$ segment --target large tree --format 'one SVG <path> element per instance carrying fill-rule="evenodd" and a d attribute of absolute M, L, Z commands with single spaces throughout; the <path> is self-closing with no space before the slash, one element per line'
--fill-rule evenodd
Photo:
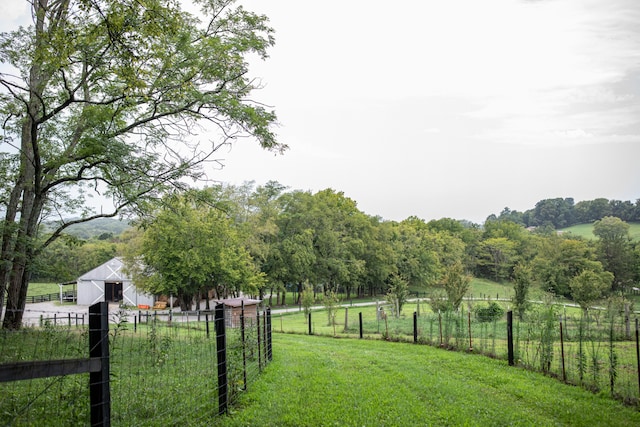
<path fill-rule="evenodd" d="M 165 205 L 154 217 L 144 225 L 144 232 L 137 253 L 133 253 L 127 260 L 128 268 L 139 287 L 155 294 L 172 294 L 178 296 L 183 310 L 190 310 L 193 297 L 202 293 L 207 294 L 213 289 L 216 298 L 224 298 L 230 295 L 237 296 L 242 292 L 256 294 L 263 278 L 246 250 L 236 224 L 226 211 L 218 206 L 218 193 L 214 187 L 199 191 L 191 191 L 184 194 L 167 198 Z"/>
<path fill-rule="evenodd" d="M 495 238 L 489 238 L 482 241 L 479 245 L 477 263 L 478 270 L 486 277 L 488 277 L 498 282 L 507 280 L 511 275 L 512 269 L 518 260 L 517 253 L 517 243 L 505 237 L 499 237 Z"/>
<path fill-rule="evenodd" d="M 562 228 L 572 225 L 574 222 L 573 214 L 574 202 L 573 198 L 556 198 L 540 200 L 535 206 L 530 219 L 531 225 L 542 226 L 549 224 L 553 225 L 556 228 Z"/>
<path fill-rule="evenodd" d="M 594 223 L 593 233 L 599 238 L 598 243 L 598 254 L 604 268 L 615 276 L 612 284 L 612 290 L 623 290 L 632 284 L 635 277 L 633 249 L 629 235 L 629 224 L 616 217 L 607 216 Z"/>
<path fill-rule="evenodd" d="M 539 242 L 538 254 L 531 263 L 534 278 L 539 283 L 543 290 L 559 295 L 570 297 L 571 293 L 570 280 L 586 270 L 592 271 L 599 274 L 603 271 L 602 265 L 596 258 L 593 247 L 587 241 L 580 239 L 578 240 L 561 236 L 554 235 L 543 238 Z"/>
<path fill-rule="evenodd" d="M 375 217 L 368 217 L 372 226 L 370 232 L 366 237 L 363 257 L 366 266 L 362 280 L 362 284 L 358 288 L 358 296 L 364 296 L 366 291 L 370 296 L 374 296 L 383 293 L 386 284 L 394 274 L 398 272 L 398 252 L 394 250 L 392 239 L 394 235 L 394 223 L 387 221 L 383 221 L 379 218 Z"/>
<path fill-rule="evenodd" d="M 314 231 L 313 240 L 313 245 L 316 256 L 313 268 L 314 274 L 319 284 L 323 284 L 326 291 L 333 291 L 337 293 L 341 286 L 346 292 L 346 297 L 350 298 L 350 293 L 363 276 L 365 264 L 364 257 L 366 237 L 370 231 L 371 225 L 365 215 L 357 209 L 357 203 L 340 192 L 329 189 L 325 189 L 314 194 L 311 200 L 312 204 L 307 212 L 307 221 Z"/>
<path fill-rule="evenodd" d="M 460 261 L 446 267 L 442 280 L 442 286 L 446 292 L 448 301 L 452 309 L 456 311 L 458 310 L 466 293 L 469 289 L 472 278 L 471 276 L 465 273 L 463 264 Z"/>
<path fill-rule="evenodd" d="M 410 217 L 396 225 L 395 232 L 392 242 L 396 254 L 397 266 L 397 274 L 407 281 L 409 286 L 413 290 L 423 290 L 437 283 L 442 273 L 442 268 L 440 257 L 434 244 L 434 235 L 423 220 L 416 217 Z"/>
<path fill-rule="evenodd" d="M 21 323 L 31 265 L 40 250 L 54 240 L 72 223 L 116 215 L 144 206 L 145 200 L 158 197 L 168 189 L 184 187 L 184 177 L 201 178 L 203 163 L 215 160 L 213 156 L 218 147 L 239 135 L 252 135 L 265 148 L 284 149 L 276 141 L 270 126 L 275 122 L 275 113 L 248 99 L 256 84 L 248 76 L 248 55 L 265 58 L 267 48 L 273 44 L 272 31 L 265 18 L 233 6 L 233 0 L 193 0 L 202 11 L 197 17 L 182 9 L 182 3 L 170 0 L 31 0 L 33 21 L 31 26 L 0 34 L 0 61 L 16 70 L 14 74 L 0 73 L 0 119 L 4 131 L 0 138 L 0 196 L 4 218 L 0 231 L 0 307 L 7 291 L 7 307 L 3 327 L 18 328 Z M 60 220 L 59 226 L 42 245 L 36 241 L 39 221 L 45 216 L 55 214 Z M 92 212 L 86 209 L 85 197 L 96 194 L 110 198 L 114 208 L 108 211 Z M 209 126 L 206 140 L 196 140 L 192 136 L 203 129 L 201 123 Z M 64 221 L 73 215 L 81 219 Z"/>
<path fill-rule="evenodd" d="M 610 289 L 613 278 L 613 274 L 607 271 L 597 273 L 591 270 L 585 270 L 571 279 L 569 285 L 571 289 L 571 295 L 574 301 L 578 303 L 582 309 L 586 311 L 592 304 L 600 298 Z"/>

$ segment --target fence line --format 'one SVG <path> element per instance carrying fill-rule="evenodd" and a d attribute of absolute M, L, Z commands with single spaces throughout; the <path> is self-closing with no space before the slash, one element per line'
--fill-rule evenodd
<path fill-rule="evenodd" d="M 37 303 L 55 301 L 59 301 L 61 300 L 71 302 L 76 301 L 76 291 L 64 291 L 61 293 L 59 292 L 37 295 L 26 296 L 26 303 Z"/>
<path fill-rule="evenodd" d="M 221 336 L 211 337 L 207 332 L 209 321 L 214 322 L 214 314 L 204 313 L 201 317 L 175 316 L 171 319 L 158 313 L 132 329 L 131 320 L 136 320 L 136 313 L 124 310 L 108 313 L 107 303 L 99 303 L 104 310 L 99 316 L 89 315 L 89 325 L 71 328 L 68 323 L 45 321 L 42 327 L 28 327 L 20 331 L 0 331 L 0 412 L 7 415 L 7 425 L 31 425 L 36 424 L 57 425 L 156 425 L 160 422 L 170 425 L 209 425 L 211 417 L 227 412 L 271 358 L 262 358 L 258 361 L 258 352 L 271 351 L 270 310 L 256 309 L 253 316 L 242 309 L 240 317 L 244 326 L 242 335 L 239 328 L 227 326 L 226 321 L 232 314 L 227 307 L 216 307 L 222 314 L 221 328 L 215 329 Z M 218 383 L 214 365 L 227 370 Z M 51 403 L 73 401 L 70 405 L 56 404 L 51 412 Z M 221 363 L 220 352 L 225 354 L 227 363 Z M 257 320 L 262 317 L 264 326 L 258 327 Z M 176 396 L 190 396 L 177 402 Z M 34 360 L 30 362 L 17 362 L 26 358 Z M 109 343 L 106 349 L 97 343 Z"/>
<path fill-rule="evenodd" d="M 538 371 L 590 390 L 607 392 L 614 398 L 633 405 L 640 405 L 640 352 L 637 335 L 633 337 L 631 325 L 638 321 L 637 314 L 626 311 L 612 313 L 592 310 L 585 318 L 569 316 L 557 307 L 542 304 L 529 312 L 525 320 L 514 319 L 511 313 L 512 329 L 507 328 L 507 316 L 503 315 L 489 321 L 482 321 L 475 316 L 475 310 L 462 310 L 458 312 L 426 313 L 419 314 L 419 306 L 408 304 L 408 307 L 416 308 L 412 316 L 394 316 L 390 311 L 379 310 L 386 306 L 359 307 L 358 322 L 348 323 L 348 311 L 357 307 L 345 307 L 344 328 L 340 323 L 341 315 L 335 315 L 329 320 L 326 314 L 313 311 L 306 316 L 302 313 L 288 314 L 287 326 L 280 320 L 279 331 L 286 332 L 405 341 L 431 345 L 453 350 L 477 353 L 511 362 L 515 365 Z"/>

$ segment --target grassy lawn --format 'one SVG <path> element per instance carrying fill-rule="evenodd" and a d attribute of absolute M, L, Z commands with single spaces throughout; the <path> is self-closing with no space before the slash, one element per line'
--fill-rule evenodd
<path fill-rule="evenodd" d="M 559 230 L 561 231 L 582 237 L 586 239 L 596 239 L 596 237 L 593 233 L 593 224 L 580 224 Z M 629 223 L 630 228 L 629 233 L 631 239 L 636 241 L 640 240 L 640 223 Z"/>
<path fill-rule="evenodd" d="M 59 293 L 60 289 L 58 283 L 29 283 L 27 291 L 27 296 L 32 296 L 43 295 L 53 293 Z M 66 290 L 68 286 L 64 288 Z"/>
<path fill-rule="evenodd" d="M 615 401 L 525 370 L 509 367 L 503 362 L 479 356 L 445 351 L 426 346 L 370 340 L 336 339 L 326 337 L 274 334 L 274 358 L 259 381 L 242 396 L 232 415 L 215 421 L 219 426 L 334 426 L 477 425 L 506 426 L 524 425 L 619 426 L 640 425 L 640 413 Z"/>
<path fill-rule="evenodd" d="M 497 296 L 501 299 L 506 298 L 512 298 L 514 294 L 513 285 L 509 284 L 503 284 L 488 280 L 485 279 L 473 278 L 470 284 L 470 288 L 466 295 L 475 298 L 484 298 L 489 297 L 494 300 Z"/>

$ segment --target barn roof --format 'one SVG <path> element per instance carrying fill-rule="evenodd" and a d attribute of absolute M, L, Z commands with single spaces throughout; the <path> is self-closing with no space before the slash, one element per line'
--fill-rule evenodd
<path fill-rule="evenodd" d="M 77 281 L 89 281 L 93 280 L 104 281 L 126 281 L 130 279 L 123 270 L 124 264 L 121 258 L 116 257 L 93 269 L 79 277 Z"/>

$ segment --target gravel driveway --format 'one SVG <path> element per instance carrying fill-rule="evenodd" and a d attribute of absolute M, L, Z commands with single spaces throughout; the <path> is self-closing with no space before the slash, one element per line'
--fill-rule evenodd
<path fill-rule="evenodd" d="M 85 305 L 69 304 L 60 305 L 60 302 L 43 302 L 26 304 L 25 311 L 23 317 L 23 325 L 39 325 L 40 317 L 49 318 L 64 319 L 68 319 L 71 313 L 72 324 L 75 324 L 75 316 L 80 317 L 84 315 L 84 322 L 88 325 L 88 310 L 89 306 Z M 113 313 L 117 312 L 119 307 L 117 303 L 109 304 L 109 312 Z M 80 323 L 83 321 L 79 319 L 78 322 Z"/>

